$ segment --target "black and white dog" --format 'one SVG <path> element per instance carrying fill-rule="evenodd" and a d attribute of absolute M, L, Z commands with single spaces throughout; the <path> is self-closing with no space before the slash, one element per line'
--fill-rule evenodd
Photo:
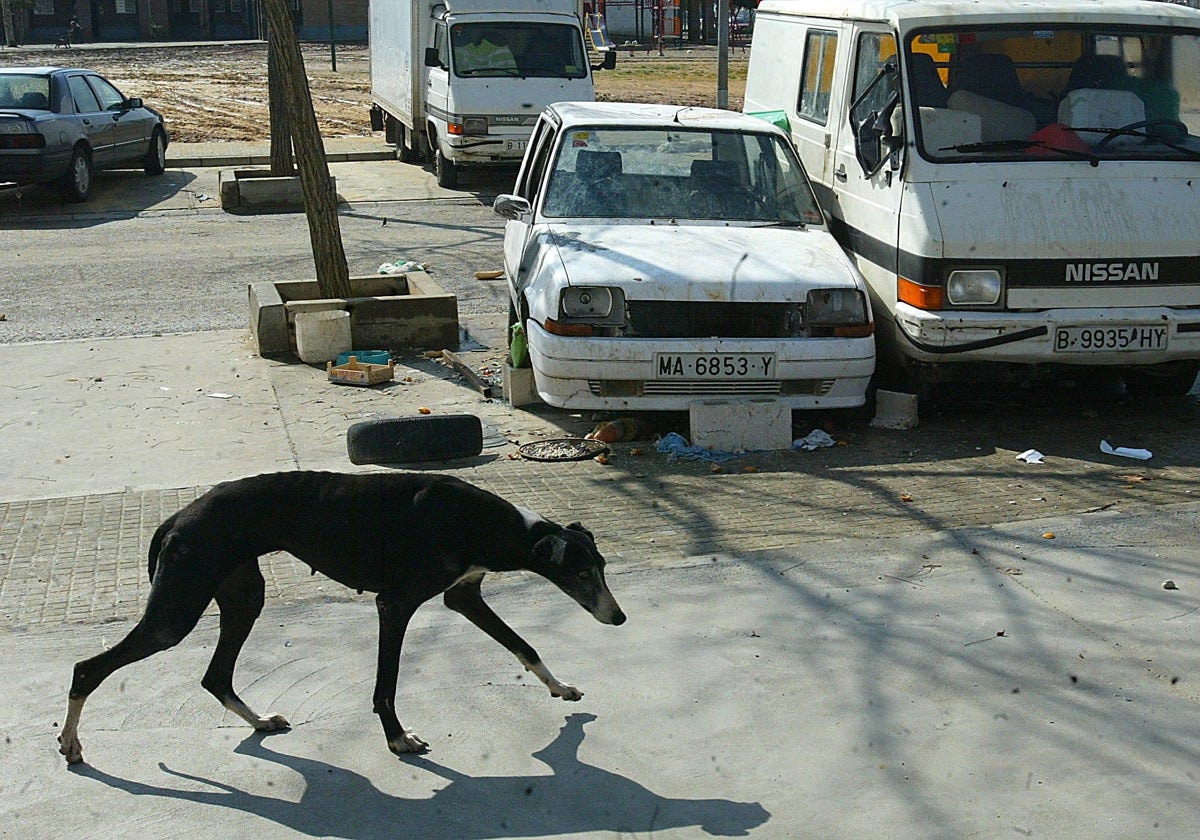
<path fill-rule="evenodd" d="M 69 764 L 83 761 L 77 726 L 85 700 L 113 671 L 177 644 L 193 629 L 214 597 L 220 610 L 220 637 L 201 684 L 225 706 L 261 731 L 278 730 L 290 726 L 282 715 L 257 715 L 234 693 L 234 663 L 264 604 L 264 581 L 257 561 L 262 554 L 283 550 L 348 588 L 376 593 L 380 630 L 378 665 L 373 701 L 392 753 L 421 752 L 429 746 L 400 723 L 394 707 L 402 642 L 409 620 L 421 604 L 443 592 L 445 605 L 462 614 L 514 654 L 556 697 L 574 701 L 583 697 L 578 688 L 556 680 L 533 649 L 483 602 L 480 585 L 486 572 L 524 569 L 544 575 L 604 624 L 621 625 L 626 618 L 605 583 L 604 562 L 591 533 L 576 522 L 563 527 L 449 475 L 407 473 L 347 474 L 287 471 L 222 483 L 166 520 L 156 530 L 149 549 L 150 592 L 144 614 L 132 631 L 113 648 L 75 665 L 66 719 L 58 740 Z"/>

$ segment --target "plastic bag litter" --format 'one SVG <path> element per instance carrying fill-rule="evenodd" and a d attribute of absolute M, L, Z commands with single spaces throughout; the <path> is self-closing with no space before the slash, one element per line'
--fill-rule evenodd
<path fill-rule="evenodd" d="M 657 452 L 666 454 L 669 460 L 679 459 L 686 460 L 698 460 L 719 463 L 739 457 L 741 453 L 735 453 L 719 450 L 706 449 L 697 445 L 689 445 L 686 439 L 674 432 L 670 432 L 659 440 L 656 445 Z"/>
<path fill-rule="evenodd" d="M 805 437 L 794 440 L 791 446 L 792 449 L 803 451 L 810 451 L 820 448 L 831 447 L 835 445 L 836 441 L 826 432 L 820 429 L 814 429 Z"/>
<path fill-rule="evenodd" d="M 397 261 L 380 265 L 378 273 L 384 275 L 404 273 L 424 270 L 424 265 L 416 261 L 408 260 L 397 260 Z"/>
<path fill-rule="evenodd" d="M 1035 449 L 1029 449 L 1017 455 L 1016 460 L 1025 462 L 1031 464 L 1044 464 L 1044 455 Z"/>
<path fill-rule="evenodd" d="M 1100 450 L 1105 454 L 1114 455 L 1141 460 L 1149 460 L 1152 456 L 1152 452 L 1146 449 L 1139 448 L 1119 447 L 1113 447 L 1105 440 L 1100 441 Z"/>

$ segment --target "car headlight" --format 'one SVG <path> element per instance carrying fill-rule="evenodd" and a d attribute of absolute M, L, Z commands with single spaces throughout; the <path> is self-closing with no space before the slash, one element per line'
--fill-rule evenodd
<path fill-rule="evenodd" d="M 867 309 L 865 299 L 860 290 L 850 288 L 842 289 L 813 289 L 807 293 L 806 310 L 809 324 L 813 326 L 848 325 L 863 324 L 867 322 Z"/>
<path fill-rule="evenodd" d="M 463 133 L 467 135 L 487 135 L 489 130 L 489 123 L 487 117 L 466 117 L 463 121 Z"/>
<path fill-rule="evenodd" d="M 565 318 L 593 321 L 609 321 L 615 314 L 623 319 L 624 298 L 620 288 L 593 286 L 574 286 L 563 289 L 561 297 L 560 309 Z"/>
<path fill-rule="evenodd" d="M 968 270 L 954 270 L 950 272 L 946 285 L 947 301 L 954 305 L 994 305 L 999 301 L 1002 288 L 1002 279 L 999 271 L 995 269 L 972 269 Z"/>

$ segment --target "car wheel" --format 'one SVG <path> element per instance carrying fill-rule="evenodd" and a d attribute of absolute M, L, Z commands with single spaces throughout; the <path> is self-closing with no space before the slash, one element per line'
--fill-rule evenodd
<path fill-rule="evenodd" d="M 438 185 L 441 187 L 450 189 L 456 187 L 458 176 L 458 167 L 444 156 L 439 147 L 435 154 L 435 172 Z"/>
<path fill-rule="evenodd" d="M 156 128 L 151 136 L 148 150 L 144 163 L 144 171 L 148 174 L 154 176 L 160 175 L 165 171 L 166 156 L 166 144 L 164 134 L 160 128 Z"/>
<path fill-rule="evenodd" d="M 408 145 L 408 133 L 406 128 L 403 124 L 397 123 L 396 136 L 396 158 L 403 163 L 414 163 L 419 162 L 421 156 L 419 150 Z"/>
<path fill-rule="evenodd" d="M 1200 367 L 1194 363 L 1185 363 L 1173 366 L 1164 365 L 1158 371 L 1152 368 L 1144 371 L 1124 371 L 1123 376 L 1127 393 L 1135 397 L 1159 398 L 1184 396 L 1190 392 L 1195 384 Z"/>
<path fill-rule="evenodd" d="M 65 200 L 74 203 L 85 202 L 91 194 L 93 170 L 90 155 L 84 147 L 76 147 L 73 151 L 69 166 L 60 183 L 60 190 Z"/>
<path fill-rule="evenodd" d="M 386 418 L 355 423 L 347 431 L 347 450 L 352 464 L 380 464 L 429 461 L 476 456 L 482 452 L 482 423 L 477 416 L 466 414 Z"/>

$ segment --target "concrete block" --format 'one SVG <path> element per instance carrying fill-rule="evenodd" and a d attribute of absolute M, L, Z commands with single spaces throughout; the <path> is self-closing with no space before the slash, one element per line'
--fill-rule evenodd
<path fill-rule="evenodd" d="M 790 448 L 792 440 L 791 408 L 786 401 L 765 397 L 752 398 L 701 400 L 693 402 L 689 405 L 691 440 L 692 444 L 711 449 L 730 451 L 777 450 Z"/>
<path fill-rule="evenodd" d="M 870 423 L 872 427 L 904 430 L 915 428 L 918 424 L 918 398 L 916 394 L 878 390 L 876 394 L 876 414 Z"/>
<path fill-rule="evenodd" d="M 250 323 L 260 354 L 264 356 L 287 355 L 296 351 L 295 318 L 299 313 L 338 310 L 350 311 L 353 340 L 356 346 L 395 349 L 405 347 L 458 348 L 459 326 L 456 296 L 445 291 L 422 270 L 405 274 L 350 277 L 351 298 L 321 298 L 316 280 L 263 282 L 249 284 Z"/>
<path fill-rule="evenodd" d="M 514 407 L 542 402 L 536 390 L 534 375 L 532 367 L 515 368 L 506 361 L 503 373 L 503 387 L 505 399 Z"/>
<path fill-rule="evenodd" d="M 299 176 L 272 176 L 269 170 L 234 170 L 231 174 L 223 171 L 218 174 L 220 200 L 224 209 L 251 212 L 256 208 L 269 209 L 298 208 L 304 206 L 303 192 Z M 336 178 L 330 175 L 330 183 L 336 195 Z"/>

